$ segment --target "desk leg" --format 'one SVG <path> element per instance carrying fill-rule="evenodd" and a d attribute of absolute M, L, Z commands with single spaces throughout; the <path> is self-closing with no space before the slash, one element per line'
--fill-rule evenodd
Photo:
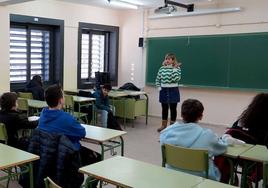
<path fill-rule="evenodd" d="M 263 186 L 262 187 L 264 188 L 268 186 L 267 184 L 268 182 L 267 183 L 268 175 L 268 162 L 264 162 L 263 165 Z"/>
<path fill-rule="evenodd" d="M 103 143 L 100 143 L 101 149 L 101 160 L 104 160 L 104 147 Z"/>
<path fill-rule="evenodd" d="M 33 167 L 32 163 L 29 163 L 29 178 L 30 184 L 30 188 L 33 188 L 34 187 L 33 174 Z"/>
<path fill-rule="evenodd" d="M 147 94 L 145 94 L 146 100 L 146 126 L 148 123 L 148 109 L 149 99 Z"/>
<path fill-rule="evenodd" d="M 124 156 L 124 141 L 122 136 L 120 136 L 121 144 L 121 156 Z"/>

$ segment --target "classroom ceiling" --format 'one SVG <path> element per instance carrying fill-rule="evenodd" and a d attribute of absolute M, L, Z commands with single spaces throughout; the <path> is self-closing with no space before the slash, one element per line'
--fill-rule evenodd
<path fill-rule="evenodd" d="M 57 0 L 60 1 L 75 3 L 89 5 L 98 6 L 112 8 L 118 9 L 116 8 L 122 9 L 124 8 L 116 7 L 108 3 L 108 0 Z M 164 4 L 164 0 L 128 0 L 134 3 L 135 2 L 142 5 L 138 7 L 145 8 L 151 8 L 161 6 L 165 5 Z M 173 0 L 173 1 L 185 4 L 195 3 L 213 1 L 217 1 L 215 0 Z"/>
<path fill-rule="evenodd" d="M 32 0 L 0 0 L 0 6 L 4 6 L 8 5 L 21 3 L 29 1 L 34 1 Z"/>

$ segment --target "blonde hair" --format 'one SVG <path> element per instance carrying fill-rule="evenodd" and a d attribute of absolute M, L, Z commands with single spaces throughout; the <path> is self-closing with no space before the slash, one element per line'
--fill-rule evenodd
<path fill-rule="evenodd" d="M 168 58 L 172 59 L 174 61 L 172 65 L 174 67 L 178 67 L 182 64 L 181 63 L 176 57 L 175 54 L 171 53 L 169 53 L 165 55 L 165 58 L 163 62 L 164 67 L 166 65 L 165 60 Z"/>

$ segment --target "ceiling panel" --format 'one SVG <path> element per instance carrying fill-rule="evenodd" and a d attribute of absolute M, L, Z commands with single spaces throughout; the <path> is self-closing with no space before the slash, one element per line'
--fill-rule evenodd
<path fill-rule="evenodd" d="M 66 2 L 82 4 L 87 5 L 99 6 L 103 7 L 116 8 L 120 8 L 118 7 L 113 6 L 108 3 L 108 0 L 59 0 L 57 1 L 62 1 Z M 150 8 L 154 7 L 163 6 L 164 4 L 164 0 L 133 0 L 135 1 L 141 4 L 142 4 L 141 8 Z M 204 2 L 213 1 L 217 1 L 215 0 L 174 0 L 172 1 L 177 2 L 185 4 Z"/>

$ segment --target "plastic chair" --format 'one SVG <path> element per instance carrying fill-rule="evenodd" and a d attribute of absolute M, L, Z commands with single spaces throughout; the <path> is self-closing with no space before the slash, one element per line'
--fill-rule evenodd
<path fill-rule="evenodd" d="M 18 110 L 22 111 L 27 113 L 27 116 L 29 116 L 29 112 L 28 99 L 26 98 L 18 98 L 17 100 L 18 106 Z"/>
<path fill-rule="evenodd" d="M 208 170 L 209 162 L 208 151 L 203 149 L 198 149 L 186 148 L 173 145 L 166 144 L 162 144 L 162 165 L 164 168 L 167 164 L 173 167 L 178 168 L 184 170 L 188 170 L 196 172 L 205 172 L 205 178 L 208 178 Z"/>
<path fill-rule="evenodd" d="M 18 92 L 18 97 L 23 98 L 29 99 L 33 99 L 33 97 L 32 93 L 28 92 Z"/>
<path fill-rule="evenodd" d="M 8 138 L 8 137 L 5 125 L 2 123 L 0 123 L 0 140 L 4 142 L 6 144 L 7 144 Z"/>
<path fill-rule="evenodd" d="M 87 114 L 87 113 L 78 112 L 74 111 L 74 103 L 73 96 L 71 95 L 66 95 L 64 96 L 65 100 L 65 107 L 64 107 L 66 112 L 68 112 L 76 118 L 76 119 L 84 121 L 83 120 L 82 118 L 86 119 L 85 120 L 85 123 L 88 123 Z"/>
<path fill-rule="evenodd" d="M 58 185 L 52 180 L 48 177 L 44 179 L 45 185 L 46 188 L 62 188 Z"/>

